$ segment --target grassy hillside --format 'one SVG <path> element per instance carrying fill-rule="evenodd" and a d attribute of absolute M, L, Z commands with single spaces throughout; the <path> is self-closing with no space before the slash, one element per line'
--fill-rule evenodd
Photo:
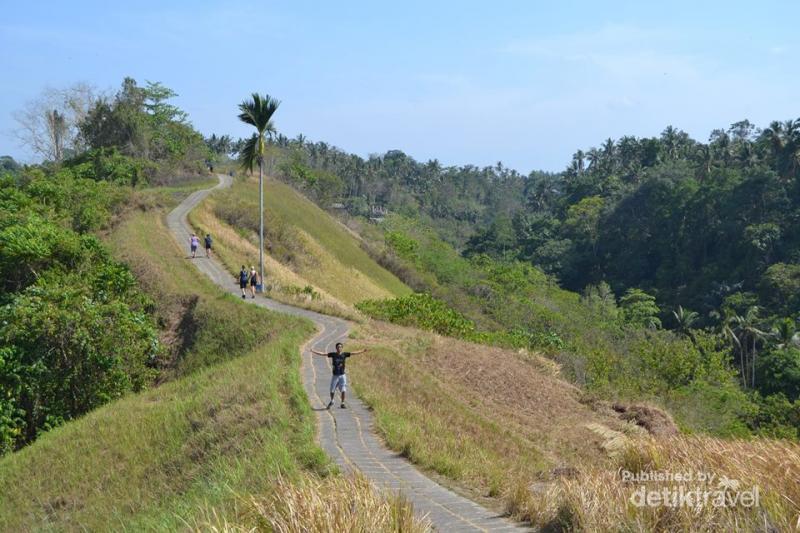
<path fill-rule="evenodd" d="M 531 265 L 518 262 L 496 260 L 486 256 L 464 257 L 420 221 L 392 215 L 383 226 L 384 234 L 370 236 L 372 255 L 399 272 L 415 286 L 428 291 L 452 309 L 428 309 L 408 299 L 364 303 L 357 307 L 374 317 L 421 327 L 483 343 L 496 344 L 542 352 L 559 364 L 565 377 L 586 391 L 612 401 L 652 403 L 671 411 L 682 430 L 713 433 L 719 436 L 744 436 L 750 433 L 747 423 L 753 403 L 737 385 L 729 354 L 717 338 L 707 332 L 695 331 L 693 336 L 649 328 L 633 319 L 643 308 L 616 302 L 612 293 L 601 286 L 591 287 L 582 295 L 561 289 L 556 281 Z M 437 316 L 444 322 L 440 326 L 424 325 Z"/>
<path fill-rule="evenodd" d="M 642 430 L 608 413 L 583 404 L 580 391 L 559 378 L 557 365 L 538 355 L 479 345 L 416 330 L 378 322 L 358 327 L 353 336 L 370 349 L 367 354 L 353 359 L 350 369 L 355 389 L 376 411 L 377 426 L 389 445 L 419 464 L 476 491 L 479 496 L 501 496 L 521 472 L 531 477 L 584 459 L 599 462 L 608 458 L 601 447 L 605 439 L 592 428 L 603 427 L 605 431 L 641 434 Z"/>
<path fill-rule="evenodd" d="M 168 346 L 161 362 L 167 381 L 150 390 L 123 398 L 49 432 L 27 448 L 0 458 L 0 531 L 46 530 L 106 530 L 118 528 L 172 531 L 186 527 L 283 527 L 287 523 L 309 524 L 335 512 L 338 520 L 371 520 L 382 530 L 423 530 L 424 523 L 411 520 L 406 503 L 376 496 L 367 483 L 338 478 L 322 481 L 330 472 L 330 463 L 315 443 L 313 417 L 299 379 L 299 347 L 314 329 L 309 322 L 246 305 L 222 293 L 195 270 L 169 235 L 155 206 L 169 202 L 172 191 L 140 199 L 147 212 L 132 212 L 107 239 L 117 254 L 130 264 L 140 283 L 156 302 L 163 342 Z M 332 487 L 357 494 L 362 507 L 342 510 L 324 491 Z M 314 496 L 317 508 L 297 510 L 286 498 L 294 491 Z M 258 515 L 267 508 L 270 516 Z"/>
<path fill-rule="evenodd" d="M 275 297 L 337 314 L 352 315 L 352 304 L 368 298 L 385 298 L 407 294 L 411 291 L 398 278 L 376 263 L 360 246 L 359 238 L 327 213 L 283 183 L 267 180 L 265 191 L 265 238 L 267 242 L 266 267 L 267 284 L 272 288 Z M 258 200 L 257 179 L 237 180 L 231 189 L 217 192 L 189 217 L 198 232 L 210 232 L 216 239 L 215 248 L 231 272 L 237 272 L 242 264 L 249 266 L 257 263 Z"/>

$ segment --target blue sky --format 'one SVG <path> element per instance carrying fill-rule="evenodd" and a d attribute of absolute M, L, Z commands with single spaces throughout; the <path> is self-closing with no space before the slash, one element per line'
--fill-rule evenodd
<path fill-rule="evenodd" d="M 800 1 L 589 2 L 566 1 L 424 2 L 204 2 L 200 1 L 152 2 L 0 2 L 0 153 L 31 160 L 13 136 L 13 113 L 47 86 L 65 87 L 81 80 L 113 91 L 125 76 L 162 82 L 179 93 L 177 101 L 200 131 L 244 136 L 250 132 L 236 120 L 236 105 L 255 90 L 283 100 L 275 119 L 278 129 L 291 138 L 299 133 L 362 155 L 400 149 L 418 159 L 438 158 L 443 164 L 493 164 L 498 161 L 527 174 L 532 169 L 562 170 L 575 149 L 599 145 L 606 137 L 657 135 L 669 123 L 704 141 L 711 130 L 747 118 L 761 126 L 774 119 L 799 118 L 800 39 L 796 30 Z"/>

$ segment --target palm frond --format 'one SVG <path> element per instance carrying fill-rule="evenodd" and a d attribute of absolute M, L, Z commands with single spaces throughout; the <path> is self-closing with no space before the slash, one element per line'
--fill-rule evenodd
<path fill-rule="evenodd" d="M 238 117 L 241 121 L 253 126 L 256 126 L 255 111 L 254 107 L 252 106 L 252 102 L 246 101 L 239 105 L 239 108 L 241 112 Z"/>
<path fill-rule="evenodd" d="M 259 160 L 259 137 L 257 134 L 253 134 L 245 143 L 242 149 L 241 149 L 239 158 L 241 167 L 251 172 Z"/>
<path fill-rule="evenodd" d="M 261 95 L 257 93 L 253 93 L 251 99 L 243 101 L 238 107 L 241 112 L 238 116 L 240 120 L 255 127 L 260 136 L 269 131 L 270 126 L 274 132 L 274 125 L 271 124 L 271 119 L 281 102 L 268 95 Z"/>

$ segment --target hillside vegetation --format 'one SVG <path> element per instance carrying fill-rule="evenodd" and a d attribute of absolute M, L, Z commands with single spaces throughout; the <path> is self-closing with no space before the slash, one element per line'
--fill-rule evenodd
<path fill-rule="evenodd" d="M 422 163 L 397 150 L 362 158 L 325 143 L 278 136 L 272 144 L 275 174 L 325 205 L 341 203 L 352 217 L 370 217 L 387 211 L 431 229 L 463 257 L 488 257 L 497 264 L 536 266 L 571 291 L 612 304 L 624 322 L 634 322 L 650 330 L 668 329 L 692 341 L 694 352 L 708 352 L 710 342 L 736 373 L 741 389 L 750 400 L 740 418 L 752 432 L 797 438 L 800 430 L 800 311 L 798 295 L 800 240 L 796 222 L 800 198 L 800 119 L 772 122 L 761 128 L 746 120 L 712 131 L 705 143 L 670 125 L 659 136 L 648 138 L 624 136 L 588 150 L 577 150 L 563 172 L 522 174 L 503 166 L 442 166 L 436 159 Z M 707 398 L 699 403 L 717 405 L 717 400 Z"/>
<path fill-rule="evenodd" d="M 523 263 L 501 262 L 484 255 L 465 259 L 423 224 L 397 217 L 385 221 L 383 250 L 374 249 L 374 254 L 428 290 L 433 296 L 362 302 L 357 307 L 373 317 L 431 330 L 477 342 L 540 351 L 560 364 L 564 376 L 588 393 L 612 401 L 653 403 L 672 412 L 683 430 L 745 436 L 752 405 L 738 386 L 726 352 L 715 340 L 697 333 L 694 341 L 667 331 L 649 329 L 645 322 L 654 316 L 646 300 L 631 300 L 618 306 L 601 285 L 581 296 L 563 289 L 539 270 Z"/>
<path fill-rule="evenodd" d="M 96 235 L 111 228 L 133 198 L 133 189 L 157 181 L 175 181 L 196 176 L 206 149 L 201 135 L 190 126 L 184 113 L 167 102 L 176 94 L 156 82 L 142 87 L 128 77 L 113 98 L 77 98 L 73 103 L 84 107 L 68 116 L 50 110 L 59 127 L 41 143 L 53 146 L 53 160 L 39 165 L 21 166 L 10 160 L 0 170 L 0 318 L 0 382 L 4 388 L 0 398 L 0 454 L 25 446 L 50 429 L 128 393 L 142 390 L 158 378 L 157 362 L 161 355 L 153 318 L 153 301 L 140 291 L 128 268 L 112 257 Z"/>

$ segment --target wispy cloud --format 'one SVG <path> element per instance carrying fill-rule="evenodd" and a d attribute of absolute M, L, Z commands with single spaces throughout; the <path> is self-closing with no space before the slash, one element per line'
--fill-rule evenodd
<path fill-rule="evenodd" d="M 661 75 L 684 79 L 692 79 L 698 76 L 700 60 L 697 55 L 682 49 L 680 34 L 662 29 L 617 25 L 609 25 L 596 30 L 566 34 L 535 39 L 512 41 L 500 49 L 503 53 L 521 58 L 560 63 L 573 63 L 578 67 L 589 68 L 609 78 L 627 81 L 639 80 L 643 81 L 650 80 L 658 82 Z"/>

